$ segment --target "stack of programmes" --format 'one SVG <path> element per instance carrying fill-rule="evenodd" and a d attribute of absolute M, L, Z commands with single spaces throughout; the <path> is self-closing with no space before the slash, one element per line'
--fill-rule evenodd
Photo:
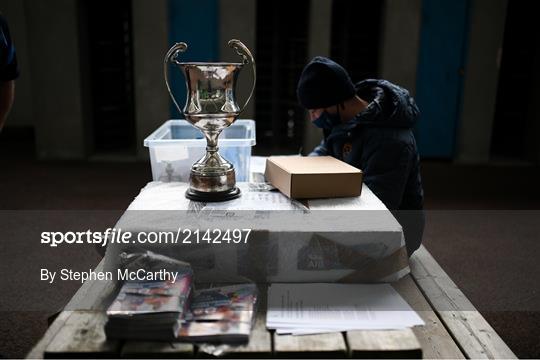
<path fill-rule="evenodd" d="M 257 294 L 256 284 L 245 284 L 216 287 L 195 290 L 193 284 L 193 273 L 190 267 L 178 268 L 177 278 L 163 281 L 126 281 L 122 286 L 117 296 L 107 311 L 108 321 L 105 326 L 105 332 L 108 338 L 118 339 L 226 343 L 238 344 L 247 343 L 253 323 Z"/>

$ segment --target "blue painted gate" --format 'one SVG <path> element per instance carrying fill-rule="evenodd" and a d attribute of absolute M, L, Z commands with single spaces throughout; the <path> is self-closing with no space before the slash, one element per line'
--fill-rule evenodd
<path fill-rule="evenodd" d="M 421 117 L 415 132 L 421 157 L 440 158 L 453 158 L 455 145 L 456 131 L 460 115 L 461 99 L 463 84 L 463 76 L 468 30 L 468 20 L 469 0 L 423 0 L 422 9 L 422 22 L 420 38 L 420 48 L 418 66 L 416 100 L 421 111 Z"/>

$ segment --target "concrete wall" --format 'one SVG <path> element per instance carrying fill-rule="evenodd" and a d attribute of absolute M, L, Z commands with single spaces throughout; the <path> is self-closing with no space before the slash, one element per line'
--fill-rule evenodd
<path fill-rule="evenodd" d="M 407 88 L 414 96 L 416 87 L 418 55 L 420 44 L 421 10 L 422 0 L 385 0 L 384 5 L 382 24 L 382 41 L 380 49 L 379 66 L 381 77 Z"/>
<path fill-rule="evenodd" d="M 21 69 L 21 74 L 16 83 L 16 95 L 14 104 L 9 116 L 6 126 L 34 126 L 33 115 L 32 83 L 31 70 L 29 64 L 27 34 L 27 21 L 25 11 L 24 2 L 20 0 L 0 0 L 0 10 L 8 21 L 12 38 L 16 47 L 18 62 Z"/>
<path fill-rule="evenodd" d="M 16 99 L 7 126 L 35 126 L 38 156 L 48 158 L 85 158 L 90 150 L 86 144 L 90 134 L 87 118 L 89 113 L 88 104 L 83 101 L 86 93 L 82 68 L 77 0 L 0 0 L 0 9 L 9 21 L 22 71 L 17 87 Z M 457 136 L 457 157 L 458 161 L 481 162 L 488 160 L 499 70 L 499 60 L 503 37 L 507 0 L 472 0 L 470 35 L 464 83 L 462 116 Z M 167 0 L 133 0 L 133 40 L 135 87 L 135 109 L 137 141 L 137 157 L 147 158 L 147 149 L 142 146 L 143 139 L 169 117 L 169 99 L 164 84 L 162 72 L 162 59 L 168 48 L 168 13 Z M 380 64 L 381 76 L 408 88 L 414 95 L 416 86 L 416 75 L 421 17 L 421 0 L 386 0 L 383 18 Z M 235 60 L 239 59 L 226 44 L 230 38 L 240 38 L 255 54 L 256 48 L 256 2 L 249 0 L 220 0 L 219 30 L 220 38 L 220 60 Z M 310 11 L 310 36 L 307 60 L 316 55 L 330 55 L 332 0 L 312 0 Z M 304 154 L 309 151 L 321 140 L 321 131 L 311 126 L 305 128 Z M 250 89 L 251 77 L 247 68 L 240 79 L 239 102 L 246 98 Z M 254 103 L 253 98 L 242 117 L 253 117 Z"/>
<path fill-rule="evenodd" d="M 331 48 L 331 42 L 332 0 L 311 0 L 310 6 L 308 56 L 305 63 L 315 56 L 330 56 Z M 321 141 L 323 136 L 321 130 L 310 124 L 306 117 L 306 124 L 304 132 L 303 154 L 305 155 L 312 151 Z"/>
<path fill-rule="evenodd" d="M 83 104 L 81 100 L 81 76 L 79 52 L 78 24 L 78 2 L 74 0 L 25 0 L 25 11 L 27 18 L 28 52 L 32 77 L 33 113 L 36 136 L 36 146 L 38 158 L 82 158 L 86 156 L 86 140 L 84 132 L 84 113 Z"/>
<path fill-rule="evenodd" d="M 0 0 L 0 9 L 9 21 L 21 69 L 21 77 L 17 80 L 15 103 L 6 126 L 35 126 L 37 154 L 41 158 L 86 158 L 90 153 L 89 140 L 91 136 L 90 116 L 89 89 L 84 74 L 88 69 L 83 58 L 86 50 L 79 38 L 80 19 L 77 0 Z M 135 91 L 135 113 L 137 144 L 137 156 L 145 159 L 149 152 L 143 146 L 143 139 L 169 118 L 169 99 L 163 80 L 163 57 L 168 48 L 168 17 L 167 0 L 133 0 L 133 38 Z"/>
<path fill-rule="evenodd" d="M 137 147 L 137 158 L 148 158 L 148 149 L 143 146 L 143 140 L 169 118 L 169 97 L 165 85 L 163 71 L 163 59 L 168 49 L 168 0 L 132 0 L 134 74 L 135 84 L 135 112 Z"/>
<path fill-rule="evenodd" d="M 230 61 L 239 62 L 240 58 L 227 44 L 230 39 L 237 39 L 243 42 L 248 48 L 256 59 L 256 1 L 250 0 L 220 0 L 219 5 L 219 57 L 218 61 Z M 251 89 L 253 78 L 251 74 L 251 64 L 241 70 L 237 87 L 237 102 L 241 107 L 249 95 Z M 255 106 L 255 90 L 253 96 L 240 117 L 253 119 Z"/>
<path fill-rule="evenodd" d="M 459 126 L 457 142 L 457 161 L 466 162 L 485 162 L 489 160 L 493 120 L 494 116 L 501 54 L 502 49 L 507 5 L 507 0 L 472 0 L 469 42 L 467 53 L 461 121 Z"/>

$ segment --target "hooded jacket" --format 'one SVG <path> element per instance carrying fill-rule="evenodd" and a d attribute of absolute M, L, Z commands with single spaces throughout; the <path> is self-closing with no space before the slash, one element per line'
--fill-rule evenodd
<path fill-rule="evenodd" d="M 423 192 L 420 174 L 419 157 L 412 129 L 419 116 L 419 110 L 413 99 L 406 90 L 385 80 L 376 80 L 370 79 L 356 83 L 356 94 L 369 103 L 366 109 L 357 115 L 347 123 L 336 125 L 330 130 L 325 130 L 323 142 L 309 155 L 330 155 L 346 162 L 364 171 L 364 181 L 368 186 L 390 210 L 418 210 L 423 208 Z"/>
<path fill-rule="evenodd" d="M 419 117 L 419 110 L 414 100 L 406 90 L 385 80 L 367 79 L 356 84 L 356 94 L 369 103 L 367 108 L 348 122 L 334 126 L 331 130 L 324 130 L 324 138 L 320 145 L 309 156 L 330 155 L 362 170 L 364 174 L 364 182 L 386 206 L 389 210 L 422 210 L 424 196 L 420 173 L 420 162 L 416 144 L 412 129 Z M 393 213 L 404 228 L 409 255 L 420 246 L 424 223 L 422 211 L 401 211 Z M 406 224 L 409 220 L 403 218 L 412 219 L 412 225 Z"/>

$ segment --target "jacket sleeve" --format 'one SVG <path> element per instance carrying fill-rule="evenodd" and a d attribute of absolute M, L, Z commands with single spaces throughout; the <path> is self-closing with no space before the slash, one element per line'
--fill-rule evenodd
<path fill-rule="evenodd" d="M 372 191 L 386 206 L 390 210 L 397 210 L 401 203 L 409 175 L 413 160 L 413 153 L 408 145 L 395 141 L 390 141 L 378 146 L 367 157 L 364 168 L 364 182 Z"/>
<path fill-rule="evenodd" d="M 309 156 L 324 156 L 328 155 L 328 151 L 326 146 L 326 142 L 325 139 L 323 139 L 320 144 L 316 147 L 315 148 L 312 152 L 307 155 Z"/>
<path fill-rule="evenodd" d="M 4 18 L 0 13 L 0 81 L 10 81 L 16 79 L 19 75 L 19 69 L 16 55 L 15 48 L 12 41 L 7 23 Z"/>

